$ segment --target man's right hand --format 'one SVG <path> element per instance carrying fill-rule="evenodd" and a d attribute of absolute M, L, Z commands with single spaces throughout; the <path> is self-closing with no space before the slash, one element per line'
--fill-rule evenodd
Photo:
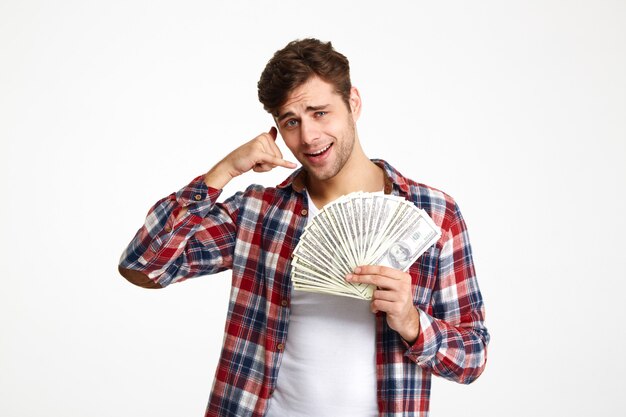
<path fill-rule="evenodd" d="M 278 166 L 293 169 L 297 167 L 295 163 L 284 160 L 281 152 L 275 142 L 277 135 L 277 131 L 274 126 L 267 133 L 263 133 L 233 151 L 222 160 L 215 165 L 204 177 L 204 182 L 210 187 L 218 189 L 222 188 L 231 180 L 235 177 L 251 170 L 258 172 L 266 172 Z"/>

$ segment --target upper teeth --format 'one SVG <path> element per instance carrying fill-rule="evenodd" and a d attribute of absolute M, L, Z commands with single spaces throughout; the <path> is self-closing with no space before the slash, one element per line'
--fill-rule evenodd
<path fill-rule="evenodd" d="M 326 151 L 331 145 L 330 143 L 329 145 L 328 145 L 322 149 L 316 152 L 311 153 L 311 155 L 318 155 Z"/>

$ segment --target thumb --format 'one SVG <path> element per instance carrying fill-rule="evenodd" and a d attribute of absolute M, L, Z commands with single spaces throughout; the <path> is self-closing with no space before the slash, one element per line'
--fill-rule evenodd
<path fill-rule="evenodd" d="M 277 131 L 276 127 L 272 126 L 269 131 L 268 133 L 269 133 L 273 140 L 276 140 L 277 136 Z"/>

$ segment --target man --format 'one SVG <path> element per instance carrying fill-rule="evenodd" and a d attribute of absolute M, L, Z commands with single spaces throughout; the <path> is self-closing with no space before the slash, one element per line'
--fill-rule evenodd
<path fill-rule="evenodd" d="M 148 288 L 159 288 L 187 278 L 232 269 L 232 287 L 225 336 L 206 416 L 428 416 L 431 373 L 466 384 L 478 377 L 484 368 L 489 335 L 483 324 L 484 312 L 465 225 L 455 202 L 442 192 L 407 179 L 382 160 L 369 160 L 362 149 L 356 127 L 362 104 L 358 90 L 350 84 L 348 60 L 329 44 L 312 39 L 291 42 L 268 62 L 258 84 L 260 102 L 274 118 L 275 126 L 234 150 L 206 173 L 152 207 L 145 222 L 120 259 L 120 273 L 133 283 Z M 353 191 L 380 192 L 402 196 L 426 211 L 441 229 L 443 237 L 405 272 L 388 267 L 365 265 L 357 268 L 345 278 L 350 282 L 372 284 L 377 287 L 371 302 L 291 290 L 290 257 L 307 222 L 323 205 Z M 251 170 L 264 173 L 278 166 L 294 169 L 296 165 L 285 160 L 276 144 L 277 130 L 302 167 L 274 189 L 253 185 L 218 204 L 219 191 L 233 178 Z"/>

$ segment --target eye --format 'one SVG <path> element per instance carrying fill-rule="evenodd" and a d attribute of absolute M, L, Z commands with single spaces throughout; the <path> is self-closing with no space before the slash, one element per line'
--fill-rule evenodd
<path fill-rule="evenodd" d="M 318 117 L 322 117 L 326 115 L 328 113 L 325 111 L 319 111 L 315 113 L 315 116 Z"/>
<path fill-rule="evenodd" d="M 284 127 L 287 128 L 292 128 L 297 126 L 298 125 L 298 121 L 295 119 L 289 119 L 284 123 Z"/>

